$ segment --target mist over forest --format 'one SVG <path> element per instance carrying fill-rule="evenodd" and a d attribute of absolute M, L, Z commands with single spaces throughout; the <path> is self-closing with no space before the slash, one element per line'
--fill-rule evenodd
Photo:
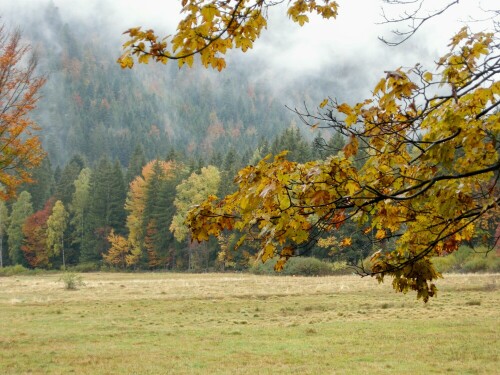
<path fill-rule="evenodd" d="M 263 75 L 265 60 L 255 61 L 238 58 L 229 63 L 230 68 L 218 74 L 199 67 L 180 70 L 173 64 L 166 66 L 152 64 L 125 71 L 115 62 L 120 52 L 120 37 L 109 30 L 105 17 L 94 19 L 67 19 L 52 2 L 47 3 L 23 9 L 22 17 L 4 18 L 10 27 L 20 26 L 25 40 L 32 45 L 39 58 L 39 71 L 48 77 L 35 117 L 42 129 L 40 135 L 53 166 L 64 166 L 75 153 L 84 156 L 91 165 L 104 156 L 119 160 L 125 168 L 136 145 L 142 145 L 148 160 L 165 157 L 170 151 L 188 154 L 189 158 L 207 161 L 216 153 L 225 153 L 232 148 L 241 157 L 249 158 L 262 140 L 272 141 L 279 133 L 299 121 L 286 106 L 301 107 L 305 103 L 315 107 L 334 87 L 343 95 L 352 92 L 353 87 L 348 81 L 339 83 L 333 74 L 327 79 L 315 72 L 294 77 L 291 73 L 272 77 Z M 315 135 L 302 126 L 301 131 L 310 141 Z M 346 76 L 344 67 L 340 67 L 339 76 Z M 24 21 L 19 25 L 15 25 L 15 19 Z"/>
<path fill-rule="evenodd" d="M 127 165 L 132 152 L 139 143 L 143 146 L 148 159 L 163 157 L 170 151 L 186 152 L 193 158 L 209 159 L 213 153 L 233 148 L 242 157 L 252 153 L 263 138 L 269 141 L 293 123 L 298 124 L 302 134 L 310 140 L 317 135 L 299 124 L 300 120 L 286 107 L 302 109 L 306 105 L 314 109 L 327 96 L 350 101 L 360 100 L 371 94 L 368 89 L 383 72 L 377 65 L 369 63 L 363 55 L 356 56 L 355 51 L 347 56 L 330 43 L 322 45 L 323 55 L 307 55 L 309 51 L 292 55 L 275 53 L 280 50 L 287 51 L 286 44 L 293 46 L 299 42 L 286 34 L 290 31 L 280 19 L 271 28 L 285 31 L 269 37 L 265 35 L 252 54 L 235 53 L 228 58 L 228 69 L 218 73 L 196 66 L 192 69 L 179 69 L 173 64 L 140 66 L 133 70 L 122 71 L 116 61 L 121 52 L 121 33 L 128 27 L 136 25 L 117 21 L 122 15 L 131 13 L 107 2 L 89 2 L 76 5 L 77 11 L 65 3 L 61 9 L 50 1 L 37 3 L 22 1 L 15 4 L 3 4 L 4 21 L 10 29 L 19 27 L 25 39 L 36 50 L 40 63 L 39 70 L 49 78 L 35 116 L 42 128 L 41 137 L 53 165 L 63 166 L 75 153 L 85 156 L 91 164 L 104 155 L 119 159 L 123 166 Z M 415 52 L 386 51 L 373 33 L 370 49 L 382 51 L 373 58 L 384 60 L 390 52 L 391 64 L 399 64 L 403 55 L 409 62 Z M 419 47 L 420 56 L 429 54 Z M 328 139 L 331 134 L 320 134 Z M 148 18 L 146 10 L 141 16 Z"/>

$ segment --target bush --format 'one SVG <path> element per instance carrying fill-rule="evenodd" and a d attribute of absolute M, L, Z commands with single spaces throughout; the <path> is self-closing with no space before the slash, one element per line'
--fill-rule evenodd
<path fill-rule="evenodd" d="M 81 273 L 96 272 L 101 270 L 101 266 L 97 263 L 89 262 L 85 262 L 87 263 L 81 263 L 74 266 L 68 267 L 67 268 L 68 271 L 76 272 Z"/>
<path fill-rule="evenodd" d="M 260 261 L 256 261 L 250 269 L 250 273 L 261 275 L 284 275 L 307 276 L 322 276 L 338 274 L 347 274 L 351 272 L 346 263 L 342 262 L 328 263 L 312 257 L 296 257 L 288 260 L 282 272 L 278 273 L 274 272 L 274 266 L 276 263 L 277 259 L 273 259 L 264 263 Z"/>
<path fill-rule="evenodd" d="M 482 256 L 480 257 L 471 257 L 467 260 L 464 263 L 461 270 L 466 273 L 486 272 L 488 263 L 488 259 L 486 257 Z"/>
<path fill-rule="evenodd" d="M 17 265 L 12 266 L 8 266 L 1 268 L 0 269 L 0 276 L 10 276 L 29 273 L 31 270 L 26 268 L 19 264 Z"/>
<path fill-rule="evenodd" d="M 332 275 L 333 271 L 331 265 L 316 258 L 308 257 L 306 258 L 300 257 L 296 258 L 293 258 L 288 261 L 283 271 L 284 275 L 311 276 L 319 276 Z"/>
<path fill-rule="evenodd" d="M 486 254 L 487 248 L 477 248 L 476 251 L 466 246 L 461 246 L 457 251 L 443 257 L 436 257 L 432 259 L 432 261 L 438 271 L 442 273 L 451 272 L 462 272 L 466 273 L 483 272 L 500 272 L 500 258 L 493 250 Z"/>
<path fill-rule="evenodd" d="M 273 259 L 263 263 L 259 260 L 256 260 L 249 270 L 252 273 L 258 275 L 272 275 L 277 273 L 274 270 L 274 266 L 276 263 L 277 259 Z"/>
<path fill-rule="evenodd" d="M 76 274 L 72 272 L 66 272 L 61 276 L 60 281 L 64 282 L 65 289 L 70 290 L 75 290 L 80 286 L 84 286 L 85 284 L 81 276 Z"/>

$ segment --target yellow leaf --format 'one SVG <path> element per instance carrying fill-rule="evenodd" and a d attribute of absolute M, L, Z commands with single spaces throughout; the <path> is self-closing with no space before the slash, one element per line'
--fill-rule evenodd
<path fill-rule="evenodd" d="M 270 243 L 268 243 L 263 247 L 261 258 L 263 262 L 265 262 L 269 259 L 273 258 L 274 257 L 275 249 L 276 248 L 274 244 Z"/>
<path fill-rule="evenodd" d="M 424 73 L 423 77 L 425 81 L 430 82 L 432 81 L 433 77 L 432 73 L 428 72 L 427 72 L 425 73 Z"/>
<path fill-rule="evenodd" d="M 283 270 L 285 263 L 286 265 L 287 259 L 285 258 L 280 258 L 276 263 L 274 267 L 274 270 L 277 272 L 281 272 Z"/>
<path fill-rule="evenodd" d="M 350 158 L 349 157 L 357 154 L 359 143 L 357 137 L 351 137 L 351 139 L 349 143 L 345 146 L 343 150 L 346 158 Z"/>
<path fill-rule="evenodd" d="M 302 26 L 305 24 L 303 23 L 309 22 L 309 19 L 307 15 L 300 15 L 295 17 L 294 21 L 299 23 L 300 26 Z"/>
<path fill-rule="evenodd" d="M 320 103 L 319 107 L 322 108 L 324 108 L 328 103 L 329 99 L 328 101 L 328 98 L 326 98 Z"/>
<path fill-rule="evenodd" d="M 352 245 L 352 239 L 349 237 L 347 237 L 343 239 L 340 244 L 342 246 L 348 246 Z"/>
<path fill-rule="evenodd" d="M 348 181 L 345 186 L 345 187 L 348 192 L 349 196 L 353 196 L 358 189 L 358 185 L 354 182 L 352 181 Z"/>
<path fill-rule="evenodd" d="M 376 234 L 375 237 L 377 239 L 381 239 L 385 238 L 386 233 L 385 230 L 381 229 L 379 229 Z"/>
<path fill-rule="evenodd" d="M 140 63 L 148 64 L 150 56 L 151 55 L 149 55 L 144 54 L 139 56 L 138 61 Z"/>
<path fill-rule="evenodd" d="M 294 251 L 292 247 L 286 246 L 288 247 L 284 247 L 280 253 L 280 256 L 283 257 L 292 257 L 294 255 Z"/>
<path fill-rule="evenodd" d="M 205 21 L 210 22 L 212 22 L 214 18 L 214 17 L 219 15 L 219 12 L 217 8 L 212 4 L 208 4 L 201 9 L 201 13 Z"/>
<path fill-rule="evenodd" d="M 351 114 L 352 110 L 352 109 L 348 104 L 344 103 L 343 103 L 336 107 L 338 111 L 347 115 Z"/>
<path fill-rule="evenodd" d="M 380 91 L 384 93 L 385 93 L 386 85 L 386 81 L 383 77 L 376 86 L 373 93 L 375 95 Z"/>

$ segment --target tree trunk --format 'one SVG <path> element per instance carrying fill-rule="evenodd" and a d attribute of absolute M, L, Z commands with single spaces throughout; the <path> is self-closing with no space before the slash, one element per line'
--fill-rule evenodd
<path fill-rule="evenodd" d="M 61 239 L 61 243 L 62 255 L 63 267 L 64 271 L 66 269 L 65 260 L 64 242 L 64 239 Z"/>

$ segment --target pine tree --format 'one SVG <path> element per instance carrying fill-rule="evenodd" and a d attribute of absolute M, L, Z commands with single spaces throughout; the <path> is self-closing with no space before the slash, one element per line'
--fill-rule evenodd
<path fill-rule="evenodd" d="M 78 177 L 81 171 L 85 166 L 85 162 L 81 156 L 75 155 L 71 160 L 66 166 L 61 173 L 61 175 L 56 187 L 56 199 L 61 200 L 64 205 L 69 205 L 75 190 L 74 182 Z"/>
<path fill-rule="evenodd" d="M 107 218 L 107 226 L 108 226 L 114 229 L 115 233 L 120 234 L 125 234 L 126 215 L 127 216 L 125 209 L 126 191 L 124 178 L 120 162 L 117 160 L 114 165 L 111 172 L 109 186 L 109 198 Z"/>
<path fill-rule="evenodd" d="M 50 160 L 47 156 L 42 162 L 40 166 L 34 169 L 32 173 L 33 184 L 27 184 L 22 188 L 31 194 L 32 198 L 33 209 L 37 211 L 42 209 L 47 201 L 54 193 L 55 186 L 54 173 Z"/>
<path fill-rule="evenodd" d="M 126 181 L 128 185 L 135 177 L 140 175 L 143 167 L 146 163 L 146 160 L 142 146 L 138 144 L 135 149 L 130 159 L 126 175 Z"/>
<path fill-rule="evenodd" d="M 110 177 L 112 174 L 112 166 L 108 158 L 102 158 L 91 175 L 90 182 L 90 201 L 88 219 L 88 225 L 85 229 L 84 241 L 82 245 L 80 257 L 80 262 L 97 262 L 101 260 L 101 255 L 108 250 L 108 245 L 107 238 L 111 228 L 108 227 L 109 219 L 108 221 L 110 194 Z"/>
<path fill-rule="evenodd" d="M 6 206 L 5 202 L 0 200 L 0 267 L 1 269 L 4 265 L 4 238 L 6 234 L 9 223 L 8 210 Z"/>

